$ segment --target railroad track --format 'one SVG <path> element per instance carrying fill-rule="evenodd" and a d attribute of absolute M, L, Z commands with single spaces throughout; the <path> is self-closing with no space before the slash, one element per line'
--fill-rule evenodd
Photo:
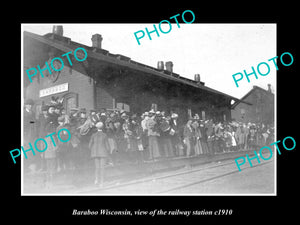
<path fill-rule="evenodd" d="M 165 175 L 151 176 L 141 179 L 131 181 L 122 183 L 116 183 L 106 186 L 102 188 L 96 188 L 91 190 L 80 192 L 81 193 L 99 193 L 112 192 L 113 190 L 124 189 L 134 185 L 139 185 L 143 184 L 147 186 L 155 185 L 159 185 L 159 181 L 163 187 L 163 181 L 172 178 L 180 180 L 184 175 L 200 172 L 204 172 L 206 176 L 199 180 L 197 178 L 199 177 L 195 176 L 196 180 L 184 182 L 184 185 L 175 185 L 169 188 L 166 188 L 154 193 L 155 194 L 162 194 L 177 190 L 183 189 L 191 186 L 206 182 L 223 177 L 236 173 L 239 173 L 239 170 L 234 166 L 234 169 L 230 169 L 235 163 L 231 161 L 227 163 L 220 162 L 214 165 L 207 166 L 203 167 L 194 167 L 196 168 L 188 167 L 184 169 L 186 170 L 173 173 L 169 173 Z M 227 171 L 227 172 L 215 175 L 214 169 L 218 170 L 222 167 L 224 167 L 224 171 Z M 272 162 L 274 160 L 270 160 L 270 161 L 252 166 L 253 167 L 261 166 Z M 242 170 L 245 170 L 251 168 L 250 166 Z M 167 183 L 166 186 L 171 185 Z M 206 173 L 203 171 L 208 171 Z M 228 167 L 230 170 L 228 171 Z"/>
<path fill-rule="evenodd" d="M 179 186 L 175 187 L 165 190 L 156 193 L 159 194 L 167 193 L 169 192 L 186 188 L 192 186 L 202 183 L 204 183 L 210 181 L 227 176 L 233 174 L 241 172 L 235 169 L 228 172 L 224 173 L 214 176 L 207 178 L 192 182 Z M 244 168 L 243 170 L 244 170 L 255 167 L 262 166 L 266 164 L 270 163 L 274 160 L 272 160 L 265 163 L 257 164 L 251 167 Z"/>

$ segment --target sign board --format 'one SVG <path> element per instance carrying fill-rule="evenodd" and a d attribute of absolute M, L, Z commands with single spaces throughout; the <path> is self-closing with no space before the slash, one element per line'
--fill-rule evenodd
<path fill-rule="evenodd" d="M 57 85 L 49 88 L 43 89 L 40 90 L 39 95 L 40 98 L 43 97 L 63 92 L 68 91 L 68 83 L 64 83 L 64 84 Z"/>

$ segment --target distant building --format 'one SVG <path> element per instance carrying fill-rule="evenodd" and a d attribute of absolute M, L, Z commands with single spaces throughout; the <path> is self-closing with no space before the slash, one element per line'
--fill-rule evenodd
<path fill-rule="evenodd" d="M 241 101 L 235 102 L 232 106 L 232 112 L 231 110 L 232 119 L 241 122 L 249 123 L 247 122 L 255 123 L 274 124 L 274 95 L 271 90 L 271 86 L 272 85 L 268 84 L 268 90 L 266 90 L 257 86 L 253 86 L 253 89 L 248 92 L 245 96 L 241 98 Z"/>

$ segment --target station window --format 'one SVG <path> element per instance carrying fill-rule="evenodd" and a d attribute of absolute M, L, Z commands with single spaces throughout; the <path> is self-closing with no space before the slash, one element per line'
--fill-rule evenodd
<path fill-rule="evenodd" d="M 130 112 L 130 106 L 128 104 L 122 103 L 116 103 L 116 108 L 120 110 L 124 110 L 125 111 Z"/>
<path fill-rule="evenodd" d="M 68 93 L 64 96 L 62 97 L 66 100 L 64 101 L 65 103 L 64 107 L 65 109 L 67 114 L 69 114 L 71 109 L 73 108 L 77 108 L 78 106 L 78 94 L 74 93 L 70 92 L 72 93 Z"/>
<path fill-rule="evenodd" d="M 205 111 L 200 112 L 202 113 L 201 118 L 202 116 L 202 120 L 205 120 Z"/>

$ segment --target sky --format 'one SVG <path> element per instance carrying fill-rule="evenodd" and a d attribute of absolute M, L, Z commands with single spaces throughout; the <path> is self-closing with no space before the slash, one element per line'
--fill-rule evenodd
<path fill-rule="evenodd" d="M 254 85 L 267 89 L 267 84 L 271 84 L 272 91 L 276 93 L 276 69 L 273 62 L 267 60 L 277 56 L 276 47 L 276 24 L 263 24 L 259 23 L 255 24 L 216 24 L 212 23 L 206 24 L 196 23 L 186 24 L 182 22 L 179 29 L 176 23 L 172 23 L 172 28 L 170 32 L 166 34 L 159 32 L 159 38 L 155 32 L 151 33 L 151 41 L 146 34 L 145 27 L 150 31 L 154 29 L 153 24 L 54 24 L 22 24 L 23 30 L 42 35 L 52 32 L 53 25 L 63 25 L 63 35 L 72 39 L 70 40 L 89 46 L 93 45 L 91 39 L 92 35 L 97 33 L 103 35 L 102 48 L 114 54 L 121 54 L 129 57 L 133 60 L 153 67 L 157 67 L 157 61 L 173 61 L 173 71 L 181 76 L 194 80 L 194 74 L 200 74 L 201 80 L 209 87 L 238 98 L 242 97 L 252 89 Z M 252 66 L 254 67 L 258 77 L 257 80 L 253 75 L 249 76 L 250 82 L 247 81 L 245 74 L 243 79 L 238 82 L 239 87 L 237 87 L 233 79 L 232 75 L 246 70 L 249 75 L 252 71 Z M 270 73 L 265 76 L 259 75 L 257 71 L 257 65 L 262 62 L 269 63 L 270 69 Z M 142 29 L 145 33 L 144 38 L 140 39 L 140 46 L 133 34 Z M 169 28 L 169 24 L 163 23 L 162 30 L 167 31 Z M 267 73 L 266 65 L 260 67 L 261 73 Z M 277 61 L 279 69 L 281 65 Z"/>

